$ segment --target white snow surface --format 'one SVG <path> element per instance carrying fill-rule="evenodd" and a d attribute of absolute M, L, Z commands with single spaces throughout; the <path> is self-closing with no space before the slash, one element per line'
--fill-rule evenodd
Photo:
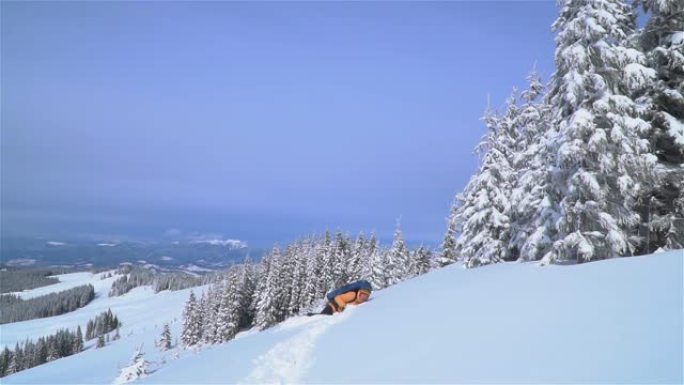
<path fill-rule="evenodd" d="M 34 289 L 11 293 L 20 297 L 23 299 L 28 299 L 70 289 L 79 286 L 89 284 L 93 284 L 97 295 L 99 289 L 101 290 L 105 289 L 108 291 L 111 286 L 112 280 L 99 280 L 100 275 L 108 273 L 107 272 L 96 274 L 88 272 L 79 272 L 77 273 L 73 273 L 54 276 L 58 278 L 60 282 L 53 284 L 36 288 Z M 107 293 L 104 294 L 106 297 Z"/>
<path fill-rule="evenodd" d="M 137 289 L 112 303 L 112 309 L 124 323 L 120 338 L 101 349 L 91 348 L 84 352 L 3 378 L 1 383 L 64 384 L 110 384 L 115 380 L 137 346 L 144 342 L 145 359 L 151 362 L 151 374 L 133 383 L 165 384 L 304 383 L 683 383 L 683 313 L 684 249 L 642 257 L 622 258 L 577 265 L 540 267 L 533 263 L 504 263 L 467 270 L 458 265 L 452 265 L 374 293 L 371 301 L 333 316 L 296 317 L 263 332 L 252 330 L 241 333 L 232 341 L 199 349 L 177 349 L 162 353 L 153 348 L 164 322 L 170 322 L 173 338 L 179 337 L 181 311 L 190 290 L 153 294 L 149 289 Z M 11 324 L 1 326 L 3 343 L 7 329 Z"/>

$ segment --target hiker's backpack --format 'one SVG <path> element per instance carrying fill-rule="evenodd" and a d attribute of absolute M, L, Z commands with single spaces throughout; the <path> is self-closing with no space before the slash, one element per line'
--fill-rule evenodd
<path fill-rule="evenodd" d="M 360 280 L 349 284 L 345 285 L 333 290 L 326 295 L 327 301 L 333 301 L 335 297 L 341 294 L 352 291 L 357 291 L 362 289 L 371 292 L 372 288 L 371 284 L 365 280 Z"/>

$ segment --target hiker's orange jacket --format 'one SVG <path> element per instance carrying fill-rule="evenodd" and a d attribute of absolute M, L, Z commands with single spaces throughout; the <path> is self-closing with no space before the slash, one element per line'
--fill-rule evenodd
<path fill-rule="evenodd" d="M 364 301 L 358 301 L 358 291 L 350 291 L 336 296 L 331 303 L 332 307 L 335 312 L 339 312 L 343 311 L 348 304 L 359 304 Z"/>

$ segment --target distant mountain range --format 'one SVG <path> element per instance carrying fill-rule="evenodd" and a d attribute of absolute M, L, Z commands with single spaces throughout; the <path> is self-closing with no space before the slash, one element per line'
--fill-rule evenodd
<path fill-rule="evenodd" d="M 116 266 L 122 263 L 132 263 L 152 266 L 159 270 L 186 270 L 190 265 L 192 270 L 199 272 L 224 269 L 234 263 L 242 262 L 248 256 L 258 261 L 265 250 L 249 247 L 245 241 L 233 239 L 214 239 L 168 242 L 135 242 L 69 241 L 26 238 L 3 238 L 0 250 L 0 265 L 11 267 L 57 267 L 94 268 Z"/>

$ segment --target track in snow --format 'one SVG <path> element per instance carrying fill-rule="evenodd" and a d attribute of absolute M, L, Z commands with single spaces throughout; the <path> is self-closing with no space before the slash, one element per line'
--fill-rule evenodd
<path fill-rule="evenodd" d="M 301 317 L 281 326 L 283 330 L 304 325 L 303 330 L 291 338 L 277 344 L 268 351 L 254 360 L 254 367 L 249 375 L 238 383 L 242 384 L 265 383 L 299 383 L 302 377 L 312 365 L 312 353 L 320 336 L 331 327 L 349 317 L 353 310 L 349 309 L 343 313 L 332 316 L 314 316 L 310 318 Z"/>

